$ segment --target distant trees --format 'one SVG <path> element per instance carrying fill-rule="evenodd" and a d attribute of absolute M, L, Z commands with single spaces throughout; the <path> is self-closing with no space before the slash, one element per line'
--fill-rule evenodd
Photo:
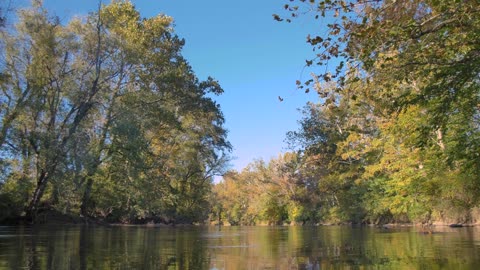
<path fill-rule="evenodd" d="M 15 30 L 2 32 L 2 63 L 0 77 L 1 96 L 0 103 L 0 191 L 2 212 L 34 219 L 41 207 L 53 208 L 61 212 L 103 218 L 114 221 L 130 221 L 155 218 L 176 219 L 184 221 L 200 220 L 208 213 L 205 209 L 213 175 L 223 170 L 230 146 L 226 139 L 223 116 L 219 106 L 208 96 L 221 94 L 223 90 L 215 80 L 199 81 L 180 52 L 184 42 L 173 34 L 171 17 L 162 15 L 144 19 L 129 1 L 116 1 L 83 18 L 74 18 L 65 26 L 46 11 L 39 2 L 34 1 L 32 7 L 20 11 Z"/>
<path fill-rule="evenodd" d="M 240 225 L 267 224 L 273 225 L 287 222 L 292 224 L 317 223 L 321 213 L 317 212 L 320 201 L 317 183 L 307 175 L 303 175 L 304 171 L 296 154 L 292 153 L 287 153 L 267 163 L 261 160 L 252 162 L 241 172 L 230 172 L 224 175 L 223 181 L 214 186 L 214 202 L 211 220 L 219 221 L 224 224 Z"/>

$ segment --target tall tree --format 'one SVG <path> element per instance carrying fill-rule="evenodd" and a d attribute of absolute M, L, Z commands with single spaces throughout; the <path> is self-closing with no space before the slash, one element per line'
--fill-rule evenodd
<path fill-rule="evenodd" d="M 307 37 L 315 52 L 315 58 L 307 61 L 307 66 L 319 67 L 317 75 L 303 84 L 298 82 L 300 89 L 315 87 L 320 96 L 322 107 L 338 108 L 347 116 L 342 123 L 349 123 L 352 118 L 360 120 L 354 129 L 344 129 L 346 137 L 328 141 L 336 146 L 335 155 L 323 164 L 329 164 L 329 160 L 338 158 L 361 162 L 361 173 L 354 177 L 359 181 L 368 180 L 365 191 L 373 197 L 383 198 L 379 204 L 367 198 L 364 205 L 370 212 L 405 215 L 413 219 L 428 220 L 434 215 L 443 216 L 447 207 L 466 210 L 478 205 L 478 191 L 475 187 L 480 182 L 478 148 L 480 101 L 478 79 L 478 29 L 480 25 L 480 12 L 477 1 L 456 1 L 452 2 L 420 0 L 412 1 L 293 1 L 285 6 L 293 18 L 287 18 L 288 22 L 310 10 L 313 19 L 323 22 L 328 30 L 322 35 L 312 34 Z M 325 126 L 335 125 L 335 119 L 328 119 Z M 438 194 L 446 201 L 438 201 Z M 279 16 L 274 16 L 278 20 L 284 20 Z M 310 143 L 307 149 L 316 144 Z"/>
<path fill-rule="evenodd" d="M 223 116 L 219 106 L 210 96 L 223 93 L 219 83 L 211 78 L 200 82 L 180 53 L 184 42 L 173 33 L 172 18 L 162 15 L 143 19 L 131 2 L 115 1 L 86 16 L 73 19 L 66 25 L 60 24 L 58 19 L 50 16 L 39 1 L 34 1 L 32 8 L 22 10 L 15 31 L 4 33 L 6 63 L 2 70 L 1 88 L 4 94 L 1 100 L 0 114 L 2 122 L 0 137 L 0 149 L 2 157 L 2 183 L 19 191 L 18 183 L 29 183 L 23 192 L 27 194 L 26 215 L 33 219 L 42 204 L 67 212 L 79 213 L 84 216 L 95 216 L 100 212 L 107 216 L 115 211 L 117 219 L 129 220 L 146 218 L 167 213 L 167 198 L 176 191 L 170 184 L 185 178 L 192 193 L 184 192 L 174 200 L 186 205 L 186 212 L 195 213 L 193 207 L 205 201 L 213 175 L 223 170 L 230 146 L 226 139 Z M 192 219 L 202 218 L 193 214 Z"/>

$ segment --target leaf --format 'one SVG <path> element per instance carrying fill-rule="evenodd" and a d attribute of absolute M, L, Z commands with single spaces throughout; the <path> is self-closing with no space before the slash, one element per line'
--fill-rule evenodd
<path fill-rule="evenodd" d="M 273 16 L 274 20 L 279 21 L 283 21 L 283 20 L 279 15 L 275 14 L 271 15 Z"/>

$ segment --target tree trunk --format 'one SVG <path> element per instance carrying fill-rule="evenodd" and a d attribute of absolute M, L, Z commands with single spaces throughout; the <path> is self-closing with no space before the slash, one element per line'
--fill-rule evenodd
<path fill-rule="evenodd" d="M 38 179 L 37 186 L 33 194 L 33 196 L 26 211 L 26 215 L 27 219 L 33 222 L 35 221 L 36 215 L 38 210 L 38 206 L 41 199 L 46 188 L 48 182 L 49 176 L 48 172 L 47 172 L 42 169 L 41 173 Z"/>
<path fill-rule="evenodd" d="M 93 185 L 93 181 L 91 177 L 92 176 L 90 176 L 87 181 L 84 193 L 82 199 L 81 207 L 80 212 L 83 217 L 87 217 L 87 213 L 88 205 L 90 201 L 91 194 L 91 190 Z"/>
<path fill-rule="evenodd" d="M 443 140 L 443 134 L 441 129 L 440 128 L 436 130 L 437 138 L 437 143 L 443 152 L 444 150 L 445 152 L 445 146 Z"/>

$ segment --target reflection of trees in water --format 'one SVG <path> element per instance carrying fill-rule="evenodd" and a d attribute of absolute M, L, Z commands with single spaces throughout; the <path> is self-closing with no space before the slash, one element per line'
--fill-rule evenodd
<path fill-rule="evenodd" d="M 400 269 L 420 268 L 443 267 L 456 269 L 462 266 L 466 269 L 476 269 L 480 266 L 478 261 L 479 253 L 474 247 L 474 242 L 469 240 L 480 237 L 479 232 L 466 231 L 464 236 L 453 232 L 444 232 L 431 235 L 424 235 L 416 232 L 414 228 L 402 229 L 395 229 L 385 232 L 380 231 L 374 228 L 328 227 L 316 228 L 298 227 L 277 229 L 265 228 L 256 228 L 256 232 L 249 233 L 245 236 L 238 235 L 233 239 L 223 238 L 216 241 L 217 246 L 225 246 L 225 250 L 217 250 L 216 259 L 225 261 L 225 269 L 328 269 L 335 266 L 341 269 L 363 266 L 370 267 L 394 267 Z M 456 256 L 448 252 L 448 246 L 458 241 L 471 244 L 472 248 L 461 252 Z M 227 248 L 229 243 L 248 242 L 248 248 Z"/>
<path fill-rule="evenodd" d="M 30 239 L 30 246 L 31 247 L 27 248 L 28 252 L 28 269 L 39 269 L 40 265 L 37 250 L 37 239 L 36 235 L 32 230 L 32 236 Z"/>
<path fill-rule="evenodd" d="M 53 227 L 40 229 L 18 228 L 7 233 L 12 237 L 2 237 L 6 234 L 0 227 L 0 269 L 166 269 L 215 269 L 219 270 L 252 269 L 306 269 L 311 270 L 335 268 L 382 267 L 401 269 L 418 268 L 479 269 L 480 251 L 477 247 L 480 237 L 480 229 L 470 228 L 437 230 L 434 234 L 422 234 L 413 229 L 393 229 L 386 231 L 370 228 L 353 229 L 349 227 L 294 228 L 248 227 L 213 229 L 198 228 L 92 227 Z"/>
<path fill-rule="evenodd" d="M 80 237 L 79 245 L 78 250 L 79 248 L 80 270 L 86 270 L 88 265 L 87 260 L 88 255 L 87 252 L 90 246 L 88 239 L 88 235 L 87 228 L 86 226 L 82 226 L 80 230 L 79 239 Z"/>
<path fill-rule="evenodd" d="M 168 228 L 152 228 L 136 227 L 122 228 L 84 227 L 66 227 L 43 228 L 27 233 L 20 231 L 12 232 L 13 238 L 7 242 L 0 240 L 0 269 L 122 269 L 208 269 L 209 261 L 206 255 L 207 250 L 202 243 L 194 240 L 199 238 L 197 231 L 181 231 Z"/>

